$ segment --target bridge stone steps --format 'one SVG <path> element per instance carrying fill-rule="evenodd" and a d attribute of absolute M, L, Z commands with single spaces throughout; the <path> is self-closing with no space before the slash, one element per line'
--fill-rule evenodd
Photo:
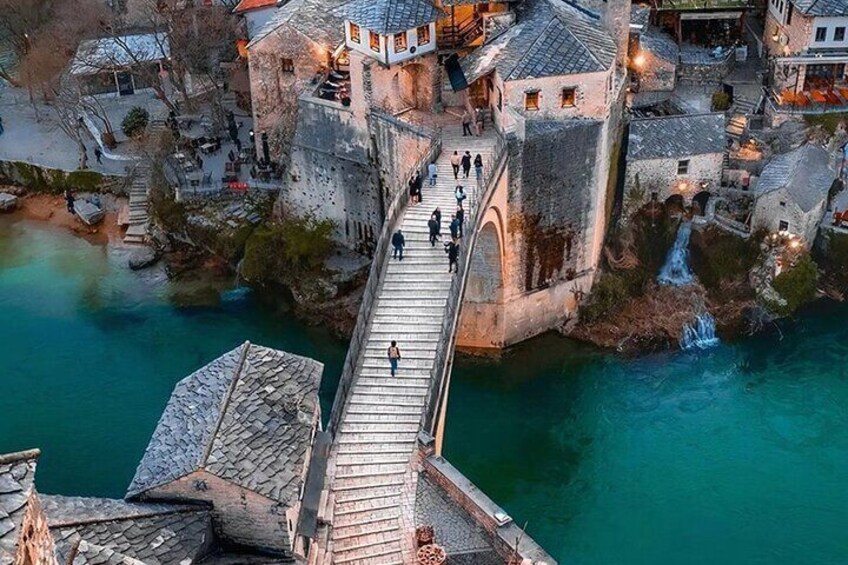
<path fill-rule="evenodd" d="M 334 513 L 334 526 L 338 528 L 347 528 L 353 526 L 378 523 L 382 521 L 399 518 L 399 500 L 396 496 L 394 503 L 387 504 L 383 503 L 373 504 L 369 501 L 365 503 L 351 504 L 346 506 L 346 511 L 344 514 Z M 356 515 L 362 513 L 366 514 L 366 516 Z"/>
<path fill-rule="evenodd" d="M 344 455 L 340 455 L 336 463 L 339 467 L 346 467 L 356 465 L 390 465 L 394 463 L 401 463 L 405 465 L 409 462 L 409 455 L 405 453 L 387 453 L 377 458 L 373 452 L 365 453 L 349 453 Z M 414 423 L 418 423 L 417 419 Z"/>
<path fill-rule="evenodd" d="M 420 388 L 425 389 L 429 388 L 429 379 L 425 377 L 405 376 L 398 374 L 393 378 L 377 378 L 371 379 L 361 378 L 360 381 L 363 386 L 380 388 L 381 387 L 387 387 L 393 389 L 411 389 Z"/>
<path fill-rule="evenodd" d="M 341 547 L 334 547 L 333 565 L 403 565 L 400 542 L 400 536 L 395 539 L 387 540 L 364 545 L 357 551 L 353 551 L 349 548 Z M 378 558 L 384 558 L 387 560 L 378 560 Z M 381 545 L 381 547 L 372 547 L 376 545 Z"/>
<path fill-rule="evenodd" d="M 420 417 L 422 411 L 416 407 L 413 408 L 386 405 L 377 408 L 373 408 L 369 406 L 351 406 L 348 411 L 349 415 L 358 417 L 362 415 L 375 415 L 379 414 L 392 415 L 401 419 L 407 416 L 415 416 Z"/>
<path fill-rule="evenodd" d="M 449 162 L 454 147 L 483 155 L 485 162 L 490 163 L 495 143 L 493 138 L 460 137 L 457 132 L 444 138 L 451 140 L 437 161 L 440 174 L 435 188 L 426 183 L 422 190 L 424 203 L 407 209 L 398 224 L 405 234 L 406 244 L 403 261 L 388 259 L 384 269 L 371 324 L 336 438 L 331 459 L 334 479 L 330 486 L 333 498 L 332 563 L 350 565 L 385 565 L 403 562 L 404 547 L 409 543 L 406 528 L 410 518 L 401 514 L 409 509 L 401 501 L 410 494 L 408 482 L 414 476 L 410 468 L 420 424 L 432 383 L 432 372 L 447 308 L 447 298 L 455 276 L 448 273 L 448 261 L 441 241 L 431 247 L 427 223 L 434 208 L 438 206 L 442 214 L 442 241 L 448 241 L 450 216 L 456 211 L 455 186 L 462 183 L 467 193 L 466 209 L 475 201 L 476 182 L 473 171 L 469 179 L 454 180 Z M 391 340 L 397 340 L 403 357 L 396 377 L 390 378 L 387 349 Z"/>
<path fill-rule="evenodd" d="M 362 518 L 350 525 L 346 525 L 340 526 L 335 523 L 334 540 L 338 541 L 357 537 L 399 531 L 399 524 L 398 519 L 400 515 L 398 511 L 393 514 L 382 518 Z"/>

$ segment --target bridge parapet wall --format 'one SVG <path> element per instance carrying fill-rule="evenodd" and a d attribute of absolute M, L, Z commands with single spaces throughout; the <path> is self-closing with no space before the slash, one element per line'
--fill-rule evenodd
<path fill-rule="evenodd" d="M 556 561 L 518 526 L 507 513 L 457 469 L 441 456 L 431 455 L 423 460 L 423 472 L 443 489 L 453 501 L 469 514 L 491 537 L 493 547 L 505 561 L 516 558 L 520 562 L 525 559 L 536 565 L 557 565 Z"/>

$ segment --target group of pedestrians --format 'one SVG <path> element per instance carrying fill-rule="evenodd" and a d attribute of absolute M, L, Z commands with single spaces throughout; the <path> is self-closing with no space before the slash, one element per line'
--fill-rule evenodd
<path fill-rule="evenodd" d="M 464 203 L 468 196 L 462 184 L 457 184 L 454 193 L 457 206 L 449 224 L 450 240 L 444 243 L 444 248 L 448 257 L 449 273 L 458 273 L 458 260 L 465 216 Z M 463 173 L 463 179 L 469 178 L 471 166 L 474 166 L 478 183 L 482 181 L 483 167 L 482 155 L 478 154 L 472 159 L 470 152 L 466 150 L 461 157 L 456 150 L 450 158 L 455 180 L 459 181 L 460 168 Z M 433 211 L 428 221 L 429 239 L 431 247 L 435 247 L 437 241 L 441 241 L 441 234 L 442 210 L 437 206 Z M 408 181 L 410 200 L 411 204 L 416 205 L 422 203 L 423 179 L 418 171 Z M 392 257 L 402 262 L 405 238 L 400 228 L 391 237 Z M 396 375 L 401 357 L 401 353 L 396 341 L 392 340 L 387 352 L 392 378 Z M 428 163 L 427 172 L 429 186 L 435 186 L 438 175 L 438 167 L 435 162 Z"/>

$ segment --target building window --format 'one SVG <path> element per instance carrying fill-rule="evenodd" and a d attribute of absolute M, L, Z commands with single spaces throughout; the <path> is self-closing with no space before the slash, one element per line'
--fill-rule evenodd
<path fill-rule="evenodd" d="M 407 51 L 407 36 L 406 32 L 394 34 L 394 51 L 397 53 L 401 53 Z"/>
<path fill-rule="evenodd" d="M 538 90 L 533 92 L 525 92 L 525 110 L 539 110 L 539 94 Z"/>
<path fill-rule="evenodd" d="M 561 96 L 561 107 L 565 108 L 568 107 L 572 107 L 576 105 L 576 88 L 563 88 Z"/>
<path fill-rule="evenodd" d="M 353 23 L 349 23 L 349 33 L 351 41 L 359 44 L 361 41 L 360 27 L 358 25 Z"/>
<path fill-rule="evenodd" d="M 834 28 L 834 35 L 833 40 L 839 42 L 840 42 L 844 41 L 845 37 L 845 32 L 846 28 L 842 26 Z"/>
<path fill-rule="evenodd" d="M 794 11 L 793 6 L 794 5 L 790 2 L 787 8 L 786 21 L 786 26 L 791 25 L 792 21 L 793 11 Z"/>
<path fill-rule="evenodd" d="M 281 68 L 283 72 L 288 73 L 294 73 L 294 64 L 293 59 L 287 58 L 281 58 Z"/>
<path fill-rule="evenodd" d="M 417 27 L 417 42 L 418 46 L 422 46 L 430 43 L 430 29 L 429 25 Z"/>
<path fill-rule="evenodd" d="M 685 175 L 689 173 L 689 160 L 679 160 L 677 166 L 677 175 Z"/>
<path fill-rule="evenodd" d="M 369 45 L 371 50 L 378 53 L 380 52 L 380 36 L 372 31 L 369 31 Z"/>
<path fill-rule="evenodd" d="M 789 230 L 789 224 L 787 221 L 781 220 L 779 222 L 778 232 L 784 232 Z"/>
<path fill-rule="evenodd" d="M 502 111 L 503 109 L 503 97 L 502 92 L 498 87 L 497 92 L 497 107 L 498 111 Z"/>
<path fill-rule="evenodd" d="M 816 28 L 815 37 L 815 41 L 818 42 L 823 42 L 826 40 L 826 36 L 827 28 L 825 27 L 818 27 Z"/>

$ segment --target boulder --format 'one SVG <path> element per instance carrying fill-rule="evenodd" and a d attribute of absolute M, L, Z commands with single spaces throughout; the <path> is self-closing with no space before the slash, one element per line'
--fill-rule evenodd
<path fill-rule="evenodd" d="M 139 270 L 153 265 L 158 261 L 159 257 L 156 251 L 150 247 L 142 247 L 135 250 L 130 254 L 128 261 L 129 268 L 132 270 Z"/>
<path fill-rule="evenodd" d="M 0 212 L 10 211 L 14 210 L 17 204 L 17 196 L 9 193 L 4 192 L 0 192 Z"/>

